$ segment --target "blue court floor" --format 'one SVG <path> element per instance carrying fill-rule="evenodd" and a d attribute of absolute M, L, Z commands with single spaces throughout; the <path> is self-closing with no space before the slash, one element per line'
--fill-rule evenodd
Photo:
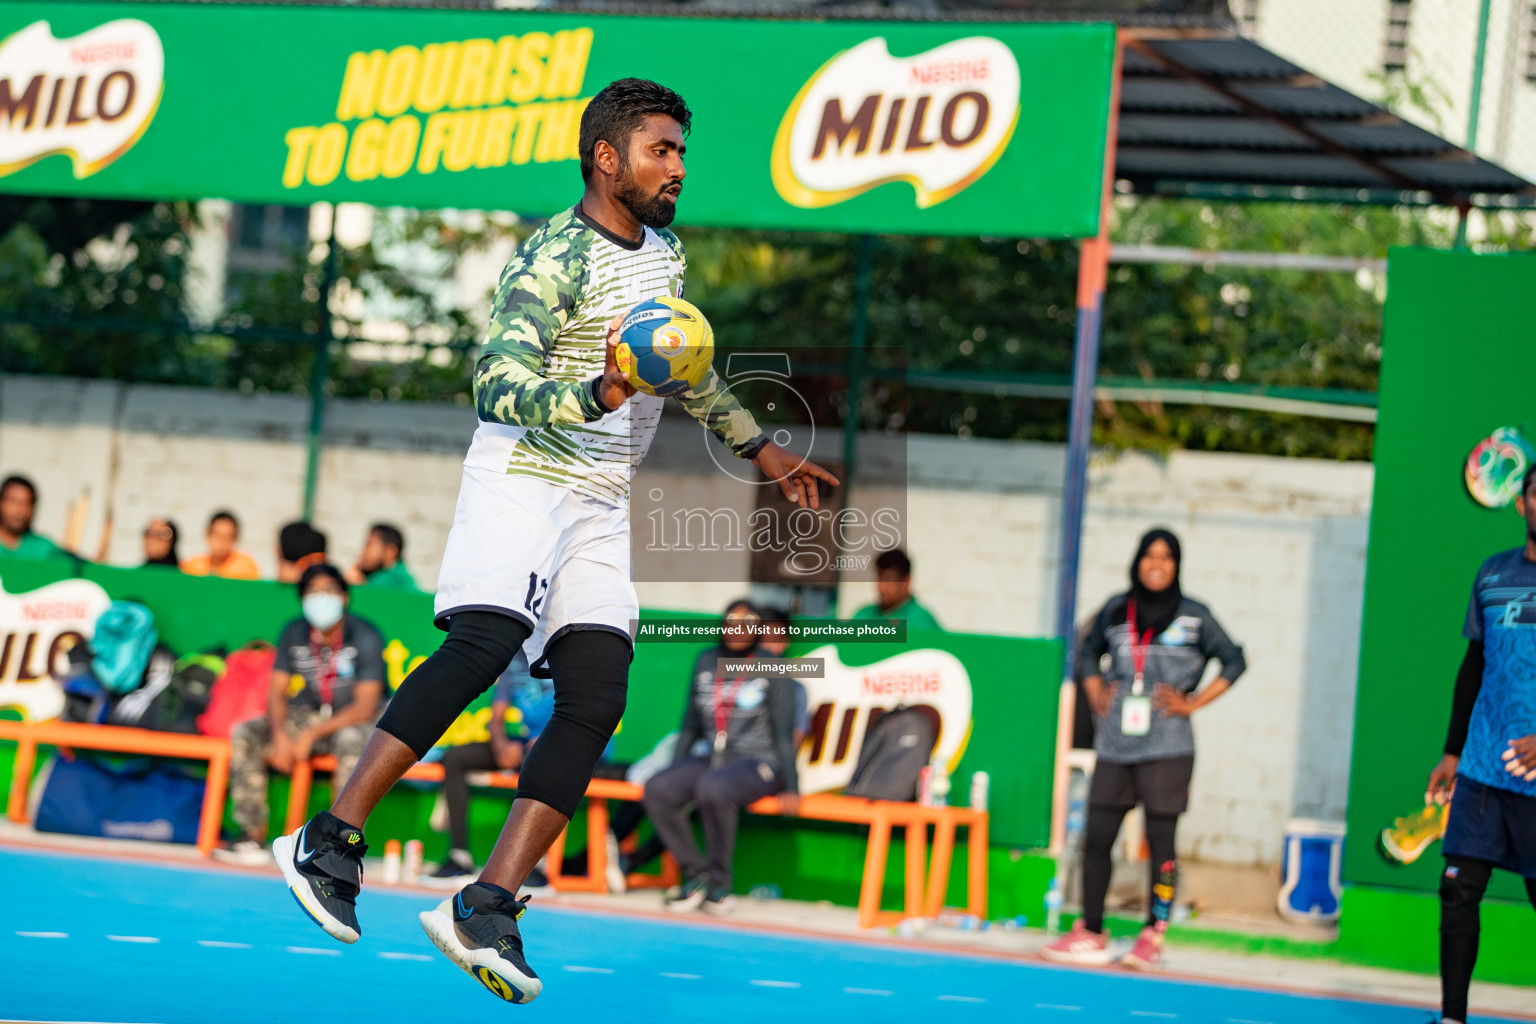
<path fill-rule="evenodd" d="M 682 1022 L 829 1024 L 836 1022 L 973 1022 L 1249 1024 L 1423 1024 L 1431 1018 L 1424 1010 L 960 955 L 621 916 L 535 904 L 523 921 L 530 961 L 546 980 L 545 994 L 526 1008 L 501 1003 L 437 954 L 415 921 L 432 897 L 366 888 L 359 906 L 364 937 L 352 947 L 336 943 L 304 917 L 275 876 L 0 848 L 0 1020 L 243 1024 L 247 1022 L 436 1022 L 517 1019 L 603 1024 Z"/>

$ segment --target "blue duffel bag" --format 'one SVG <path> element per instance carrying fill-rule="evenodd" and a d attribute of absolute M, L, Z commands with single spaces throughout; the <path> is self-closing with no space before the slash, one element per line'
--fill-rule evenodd
<path fill-rule="evenodd" d="M 197 839 L 204 793 L 204 780 L 176 765 L 139 760 L 117 763 L 77 755 L 74 759 L 54 758 L 34 819 L 37 831 L 194 844 Z"/>

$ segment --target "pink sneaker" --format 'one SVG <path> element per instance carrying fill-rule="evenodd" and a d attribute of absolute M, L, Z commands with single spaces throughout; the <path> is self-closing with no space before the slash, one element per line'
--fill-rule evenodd
<path fill-rule="evenodd" d="M 1041 957 L 1054 962 L 1087 965 L 1108 965 L 1112 960 L 1105 935 L 1088 931 L 1083 920 L 1078 918 L 1069 933 L 1041 950 Z"/>
<path fill-rule="evenodd" d="M 1148 971 L 1154 969 L 1160 961 L 1164 938 L 1164 925 L 1147 925 L 1140 933 L 1131 951 L 1124 955 L 1119 963 L 1123 966 L 1135 970 Z"/>

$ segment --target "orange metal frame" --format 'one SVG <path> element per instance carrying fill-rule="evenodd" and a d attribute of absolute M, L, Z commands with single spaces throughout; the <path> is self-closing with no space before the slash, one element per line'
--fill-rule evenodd
<path fill-rule="evenodd" d="M 860 799 L 827 794 L 804 796 L 797 813 L 798 818 L 869 825 L 870 831 L 860 892 L 858 922 L 863 929 L 892 924 L 906 917 L 935 917 L 941 910 L 950 877 L 957 829 L 965 827 L 968 862 L 967 912 L 985 919 L 987 907 L 988 814 L 984 811 Z M 18 743 L 9 791 L 8 816 L 15 823 L 26 824 L 26 798 L 40 744 L 206 761 L 209 765 L 197 845 L 206 856 L 217 844 L 229 779 L 230 746 L 223 738 L 166 733 L 125 727 L 52 722 L 34 723 L 0 721 L 0 739 Z M 606 893 L 607 844 L 589 843 L 587 876 L 564 875 L 559 869 L 566 839 L 563 831 L 549 850 L 549 880 L 558 891 Z M 640 801 L 642 787 L 616 780 L 592 779 L 586 792 L 588 836 L 602 836 L 608 829 L 608 800 Z M 333 757 L 318 757 L 294 766 L 284 832 L 296 830 L 306 820 L 314 773 L 335 769 Z M 904 905 L 902 911 L 885 911 L 880 904 L 892 833 L 897 827 L 905 831 Z M 661 875 L 630 875 L 630 888 L 662 887 L 677 884 L 677 870 L 670 857 L 664 857 Z M 422 763 L 411 767 L 403 777 L 419 781 L 442 782 L 442 766 Z M 746 808 L 752 813 L 772 815 L 783 812 L 777 797 L 766 797 Z M 489 786 L 516 789 L 517 775 L 491 772 Z M 930 856 L 929 827 L 934 829 Z"/>
<path fill-rule="evenodd" d="M 208 769 L 196 848 L 206 856 L 217 846 L 229 778 L 230 748 L 228 741 L 221 738 L 159 732 L 117 726 L 54 722 L 39 723 L 0 721 L 0 739 L 15 740 L 18 745 L 10 785 L 7 813 L 10 821 L 27 824 L 27 792 L 32 777 L 39 745 L 52 745 L 63 749 L 78 748 L 207 761 Z"/>

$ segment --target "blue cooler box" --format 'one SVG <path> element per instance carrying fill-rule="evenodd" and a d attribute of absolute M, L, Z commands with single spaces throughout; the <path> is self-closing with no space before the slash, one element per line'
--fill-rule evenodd
<path fill-rule="evenodd" d="M 1278 900 L 1279 914 L 1288 920 L 1305 923 L 1329 923 L 1337 920 L 1340 912 L 1342 847 L 1345 834 L 1344 823 L 1307 819 L 1292 819 L 1287 823 L 1282 866 L 1282 883 Z"/>

